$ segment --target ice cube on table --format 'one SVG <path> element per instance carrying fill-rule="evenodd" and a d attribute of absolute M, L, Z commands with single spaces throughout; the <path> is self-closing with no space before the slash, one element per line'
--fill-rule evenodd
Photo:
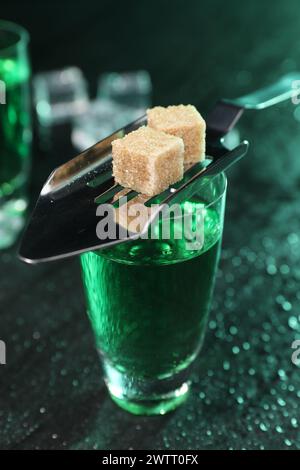
<path fill-rule="evenodd" d="M 82 151 L 108 136 L 120 128 L 130 123 L 145 114 L 146 110 L 145 108 L 135 108 L 118 104 L 113 101 L 107 100 L 99 101 L 97 100 L 92 102 L 87 112 L 82 115 L 74 119 L 71 138 L 74 146 L 78 151 Z"/>
<path fill-rule="evenodd" d="M 98 81 L 97 99 L 100 101 L 105 100 L 113 101 L 118 104 L 136 108 L 143 108 L 147 109 L 151 104 L 152 94 L 152 87 L 150 75 L 146 70 L 138 70 L 136 71 L 131 71 L 119 73 L 106 73 L 101 75 Z"/>
<path fill-rule="evenodd" d="M 37 114 L 38 121 L 41 126 L 49 126 L 66 122 L 87 111 L 89 104 L 89 98 L 87 82 L 81 70 L 76 67 L 69 67 L 64 69 L 40 73 L 35 76 L 33 80 L 33 93 L 35 109 Z"/>

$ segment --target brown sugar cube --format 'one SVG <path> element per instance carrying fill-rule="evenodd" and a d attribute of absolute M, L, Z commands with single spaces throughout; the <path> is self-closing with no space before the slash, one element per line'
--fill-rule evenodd
<path fill-rule="evenodd" d="M 163 191 L 183 177 L 183 165 L 184 145 L 182 139 L 147 127 L 142 127 L 137 130 L 130 133 L 123 137 L 112 142 L 113 169 L 113 174 L 115 181 L 124 187 L 129 188 L 146 195 L 153 196 Z"/>
<path fill-rule="evenodd" d="M 185 148 L 184 161 L 186 163 L 197 162 L 205 159 L 205 143 L 206 123 L 195 107 L 191 105 L 180 105 L 176 106 L 169 106 L 165 108 L 160 106 L 147 110 L 148 126 L 161 131 L 183 138 Z"/>

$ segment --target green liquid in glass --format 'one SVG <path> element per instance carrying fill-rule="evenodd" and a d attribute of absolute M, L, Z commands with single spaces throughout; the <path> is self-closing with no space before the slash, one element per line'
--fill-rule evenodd
<path fill-rule="evenodd" d="M 15 195 L 15 191 L 21 189 L 28 179 L 31 133 L 30 127 L 31 123 L 29 96 L 29 87 L 28 80 L 30 72 L 26 60 L 0 59 L 0 79 L 5 85 L 5 90 L 6 104 L 0 104 L 0 196 L 6 196 Z"/>
<path fill-rule="evenodd" d="M 193 360 L 199 351 L 204 337 L 220 247 L 222 228 L 218 213 L 213 208 L 205 210 L 204 235 L 204 246 L 198 251 L 188 250 L 184 239 L 176 240 L 140 240 L 118 245 L 104 251 L 86 253 L 81 256 L 82 270 L 89 315 L 95 335 L 97 346 L 102 355 L 118 370 L 131 376 L 148 379 L 161 379 L 169 377 L 187 367 Z M 200 200 L 192 203 L 199 204 Z"/>

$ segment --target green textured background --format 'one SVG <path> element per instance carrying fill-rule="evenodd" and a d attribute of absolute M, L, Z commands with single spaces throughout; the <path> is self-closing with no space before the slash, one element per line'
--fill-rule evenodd
<path fill-rule="evenodd" d="M 186 405 L 166 417 L 148 419 L 131 416 L 115 407 L 106 394 L 89 324 L 85 315 L 78 259 L 33 268 L 19 263 L 12 249 L 0 254 L 0 338 L 7 342 L 7 366 L 0 366 L 0 448 L 195 449 L 300 449 L 299 430 L 300 369 L 291 363 L 291 343 L 300 336 L 300 160 L 300 110 L 289 102 L 277 108 L 245 115 L 239 129 L 242 138 L 250 139 L 251 147 L 247 159 L 230 171 L 228 199 L 222 258 L 205 347 L 195 367 L 193 391 Z M 97 74 L 105 71 L 144 68 L 149 70 L 153 80 L 155 104 L 194 103 L 205 115 L 218 97 L 234 97 L 271 82 L 284 73 L 300 69 L 300 6 L 297 0 L 266 0 L 243 2 L 235 0 L 134 2 L 79 2 L 51 2 L 33 7 L 33 2 L 3 2 L 1 17 L 20 22 L 29 29 L 32 38 L 31 51 L 34 72 L 70 64 L 79 65 L 87 75 L 94 92 Z M 65 133 L 57 137 L 52 153 L 35 152 L 32 192 L 33 198 L 53 166 L 75 154 Z"/>

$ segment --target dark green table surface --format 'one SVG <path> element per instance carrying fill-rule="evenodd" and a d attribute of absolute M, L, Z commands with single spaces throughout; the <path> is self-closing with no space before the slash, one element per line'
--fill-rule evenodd
<path fill-rule="evenodd" d="M 241 137 L 250 139 L 251 147 L 247 159 L 229 173 L 229 186 L 223 249 L 210 322 L 204 348 L 194 368 L 194 385 L 187 403 L 175 412 L 163 417 L 147 418 L 131 416 L 114 405 L 106 393 L 90 327 L 86 316 L 77 259 L 35 267 L 24 265 L 16 259 L 15 248 L 0 253 L 0 338 L 7 343 L 7 365 L 0 367 L 0 449 L 31 449 L 291 449 L 300 448 L 300 369 L 291 362 L 292 344 L 300 335 L 300 109 L 288 102 L 277 108 L 245 115 L 239 129 Z M 95 89 L 97 73 L 108 70 L 134 69 L 144 67 L 150 70 L 153 79 L 155 104 L 194 103 L 205 114 L 219 96 L 234 97 L 274 80 L 280 75 L 300 68 L 300 6 L 296 0 L 247 2 L 214 0 L 201 2 L 134 2 L 136 7 L 122 5 L 116 12 L 108 1 L 85 7 L 80 0 L 72 10 L 60 3 L 37 7 L 32 17 L 22 6 L 15 10 L 7 4 L 7 18 L 21 21 L 31 30 L 34 71 L 74 63 L 82 67 Z M 47 153 L 35 149 L 32 191 L 33 198 L 53 166 L 75 154 L 68 142 L 68 132 L 60 132 L 52 151 Z M 46 14 L 54 26 L 43 29 Z M 65 8 L 64 22 L 57 8 Z"/>

